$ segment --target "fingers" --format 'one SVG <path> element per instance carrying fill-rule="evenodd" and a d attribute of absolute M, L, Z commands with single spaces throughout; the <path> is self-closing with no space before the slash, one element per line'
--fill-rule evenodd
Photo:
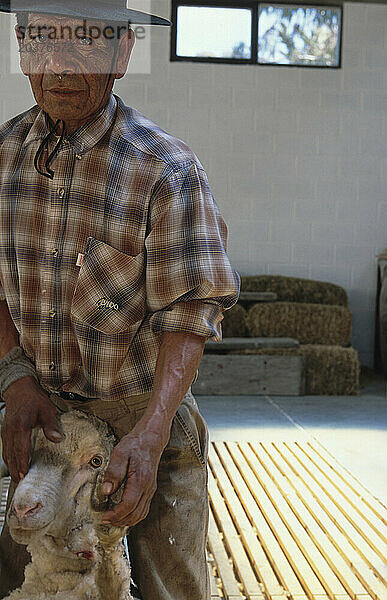
<path fill-rule="evenodd" d="M 103 518 L 103 522 L 108 522 L 115 526 L 133 526 L 146 517 L 149 511 L 151 501 L 156 490 L 156 484 L 152 482 L 145 486 L 140 485 L 135 473 L 127 480 L 121 502 L 111 510 L 104 513 Z"/>
<path fill-rule="evenodd" d="M 8 435 L 3 435 L 3 458 L 8 467 L 12 479 L 17 483 L 24 477 L 28 471 L 30 452 L 31 430 L 25 429 L 21 429 L 13 432 L 12 443 L 8 443 Z"/>
<path fill-rule="evenodd" d="M 56 409 L 45 392 L 40 387 L 33 378 L 24 377 L 11 384 L 7 390 L 6 408 L 4 420 L 2 427 L 2 437 L 4 445 L 3 455 L 13 480 L 18 482 L 28 471 L 30 457 L 31 435 L 33 429 L 38 426 L 42 426 L 45 436 L 52 442 L 59 442 L 62 437 L 56 418 Z"/>
<path fill-rule="evenodd" d="M 138 504 L 134 510 L 129 514 L 119 519 L 117 518 L 111 518 L 108 523 L 116 527 L 133 527 L 147 516 L 149 512 L 150 507 L 151 499 L 143 496 Z"/>
<path fill-rule="evenodd" d="M 152 498 L 150 497 L 143 496 L 138 504 L 134 510 L 128 515 L 120 520 L 112 522 L 113 525 L 121 527 L 133 527 L 147 516 L 149 512 Z"/>
<path fill-rule="evenodd" d="M 28 471 L 30 455 L 31 433 L 31 429 L 28 429 L 22 432 L 19 432 L 16 441 L 15 450 L 17 470 L 19 477 L 26 475 Z"/>
<path fill-rule="evenodd" d="M 122 447 L 121 448 L 119 443 L 113 450 L 111 456 L 109 464 L 105 472 L 104 478 L 104 482 L 102 486 L 102 492 L 107 495 L 109 495 L 118 489 L 126 477 L 127 474 L 129 457 L 127 452 L 124 451 Z"/>
<path fill-rule="evenodd" d="M 16 464 L 16 460 L 15 455 L 12 451 L 7 458 L 8 462 L 5 463 L 7 464 L 12 480 L 17 484 L 20 480 Z"/>
<path fill-rule="evenodd" d="M 8 445 L 7 439 L 2 430 L 3 448 L 3 459 L 8 468 L 10 475 L 13 480 L 17 482 L 19 481 L 18 476 L 16 465 L 15 455 L 14 454 L 12 445 Z"/>

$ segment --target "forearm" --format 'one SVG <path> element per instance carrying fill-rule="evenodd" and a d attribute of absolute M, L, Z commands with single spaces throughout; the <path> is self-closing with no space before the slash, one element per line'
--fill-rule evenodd
<path fill-rule="evenodd" d="M 143 416 L 131 431 L 121 439 L 113 451 L 105 475 L 105 480 L 102 490 L 104 494 L 112 494 L 126 478 L 125 487 L 121 501 L 115 508 L 104 513 L 104 520 L 118 526 L 133 526 L 144 518 L 148 513 L 151 500 L 157 488 L 157 471 L 162 453 L 169 440 L 173 418 L 194 377 L 202 355 L 206 338 L 192 334 L 164 331 L 155 371 L 154 384 L 149 404 Z"/>
<path fill-rule="evenodd" d="M 198 335 L 175 332 L 164 332 L 157 362 L 152 393 L 149 405 L 139 423 L 140 427 L 159 436 L 163 448 L 168 442 L 172 420 L 194 378 L 202 356 L 206 338 Z"/>
<path fill-rule="evenodd" d="M 0 359 L 7 355 L 12 349 L 19 345 L 19 335 L 17 330 L 13 322 L 6 302 L 2 300 L 0 302 Z"/>

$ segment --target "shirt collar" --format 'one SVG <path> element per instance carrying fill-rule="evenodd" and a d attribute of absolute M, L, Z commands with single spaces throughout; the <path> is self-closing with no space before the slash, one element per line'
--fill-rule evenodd
<path fill-rule="evenodd" d="M 117 107 L 117 101 L 115 96 L 111 94 L 107 105 L 95 116 L 93 120 L 69 134 L 65 139 L 77 154 L 85 154 L 95 146 L 102 138 L 111 126 L 114 119 Z M 29 132 L 24 141 L 23 147 L 38 139 L 43 139 L 50 131 L 49 119 L 46 113 L 41 109 L 37 115 Z"/>

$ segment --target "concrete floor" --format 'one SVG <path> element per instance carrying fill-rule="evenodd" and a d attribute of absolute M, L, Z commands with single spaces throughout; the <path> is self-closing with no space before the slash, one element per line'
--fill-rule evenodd
<path fill-rule="evenodd" d="M 376 497 L 387 506 L 387 383 L 381 376 L 373 375 L 362 379 L 360 396 L 305 396 L 297 397 L 275 396 L 196 396 L 199 407 L 208 424 L 212 441 L 220 440 L 249 441 L 303 440 L 312 438 L 320 443 Z"/>

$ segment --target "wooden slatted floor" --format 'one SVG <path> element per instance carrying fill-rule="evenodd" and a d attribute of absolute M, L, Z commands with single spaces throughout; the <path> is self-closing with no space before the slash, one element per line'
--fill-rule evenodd
<path fill-rule="evenodd" d="M 211 513 L 209 535 L 209 551 L 213 561 L 213 598 L 224 598 L 230 600 L 387 600 L 387 509 L 378 501 L 325 450 L 318 443 L 296 442 L 252 443 L 218 442 L 211 445 L 209 460 L 209 486 Z M 221 586 L 221 592 L 216 589 L 216 583 Z"/>
<path fill-rule="evenodd" d="M 9 487 L 10 480 L 9 476 L 4 478 L 0 479 L 0 530 L 1 530 L 4 522 L 6 507 L 8 487 Z"/>
<path fill-rule="evenodd" d="M 318 443 L 305 441 L 261 443 L 216 442 L 211 444 L 209 459 L 210 522 L 209 526 L 208 559 L 211 576 L 211 600 L 311 600 L 387 600 L 387 509 L 376 499 Z M 0 514 L 0 527 L 4 517 L 6 493 L 9 479 L 4 479 L 2 488 Z"/>

